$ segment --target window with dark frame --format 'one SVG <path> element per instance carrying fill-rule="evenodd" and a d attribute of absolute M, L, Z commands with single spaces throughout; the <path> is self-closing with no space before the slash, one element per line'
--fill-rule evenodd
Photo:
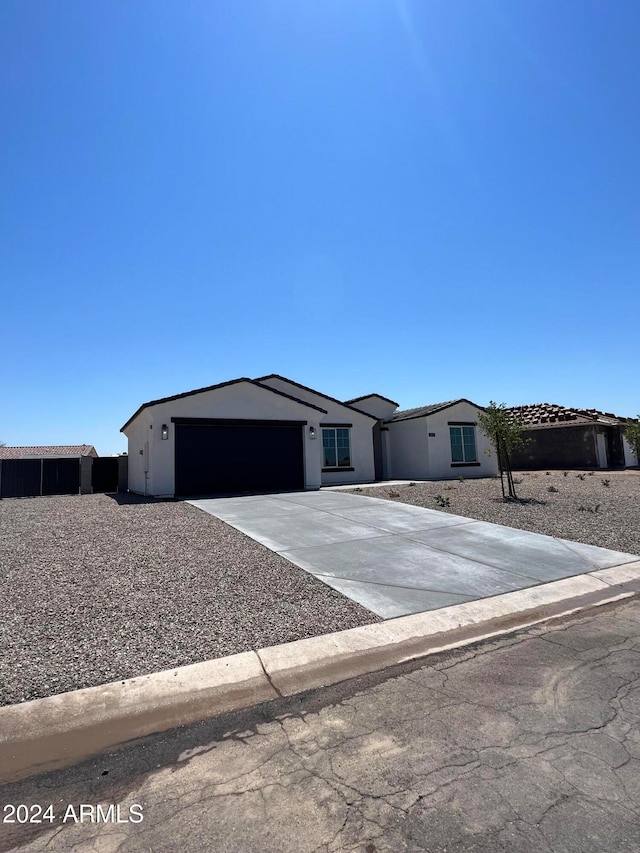
<path fill-rule="evenodd" d="M 350 467 L 351 463 L 350 444 L 350 430 L 347 428 L 336 428 L 322 428 L 323 452 L 323 468 L 341 468 Z"/>
<path fill-rule="evenodd" d="M 477 463 L 477 457 L 475 431 L 475 426 L 450 426 L 451 457 L 453 463 L 463 464 L 468 463 Z"/>

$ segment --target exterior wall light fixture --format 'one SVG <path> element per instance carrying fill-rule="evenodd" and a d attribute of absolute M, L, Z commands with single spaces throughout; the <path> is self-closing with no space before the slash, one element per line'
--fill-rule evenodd
<path fill-rule="evenodd" d="M 310 439 L 315 439 L 316 437 L 316 430 L 314 426 L 310 426 L 309 429 L 309 435 Z"/>
<path fill-rule="evenodd" d="M 163 424 L 161 428 L 161 439 L 163 440 L 167 440 L 169 436 L 169 429 L 167 425 L 168 424 Z"/>

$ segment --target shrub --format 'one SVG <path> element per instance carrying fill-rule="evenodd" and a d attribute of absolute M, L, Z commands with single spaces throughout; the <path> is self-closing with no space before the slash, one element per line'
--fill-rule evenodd
<path fill-rule="evenodd" d="M 610 480 L 608 479 L 603 479 L 602 482 L 603 486 L 607 487 L 607 489 L 610 485 Z"/>
<path fill-rule="evenodd" d="M 450 507 L 450 499 L 439 494 L 434 499 L 438 506 L 443 507 Z"/>
<path fill-rule="evenodd" d="M 581 473 L 576 475 L 576 478 L 582 481 L 584 481 L 585 477 L 585 474 Z"/>
<path fill-rule="evenodd" d="M 552 493 L 558 492 L 558 490 L 555 486 L 551 485 L 547 487 L 547 492 Z"/>
<path fill-rule="evenodd" d="M 400 493 L 396 491 L 392 490 L 389 490 L 388 495 L 392 498 L 398 498 L 400 495 Z"/>

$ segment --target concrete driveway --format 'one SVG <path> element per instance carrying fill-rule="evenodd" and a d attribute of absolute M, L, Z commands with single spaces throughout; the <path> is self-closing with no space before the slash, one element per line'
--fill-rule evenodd
<path fill-rule="evenodd" d="M 409 505 L 340 492 L 320 491 L 193 500 L 189 502 L 227 523 L 306 570 L 325 583 L 386 619 L 474 600 L 639 560 L 636 556 Z"/>

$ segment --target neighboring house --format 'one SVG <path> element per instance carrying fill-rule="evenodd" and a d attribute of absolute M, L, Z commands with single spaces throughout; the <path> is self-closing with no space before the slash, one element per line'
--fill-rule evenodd
<path fill-rule="evenodd" d="M 71 446 L 26 446 L 14 447 L 4 446 L 0 447 L 0 460 L 5 459 L 30 459 L 53 458 L 79 458 L 89 456 L 98 458 L 98 454 L 92 445 L 73 445 Z"/>
<path fill-rule="evenodd" d="M 274 490 L 316 489 L 324 485 L 347 484 L 399 477 L 418 478 L 467 475 L 486 476 L 496 472 L 495 459 L 484 455 L 487 440 L 476 430 L 479 407 L 464 400 L 399 413 L 395 402 L 373 393 L 344 402 L 273 373 L 256 379 L 242 378 L 144 403 L 121 428 L 129 442 L 129 490 L 158 497 Z"/>
<path fill-rule="evenodd" d="M 509 412 L 523 421 L 525 436 L 528 440 L 525 446 L 512 452 L 511 461 L 513 469 L 576 468 L 620 468 L 637 466 L 638 461 L 623 433 L 623 427 L 626 419 L 594 409 L 571 409 L 553 404 L 542 403 L 509 408 Z"/>

